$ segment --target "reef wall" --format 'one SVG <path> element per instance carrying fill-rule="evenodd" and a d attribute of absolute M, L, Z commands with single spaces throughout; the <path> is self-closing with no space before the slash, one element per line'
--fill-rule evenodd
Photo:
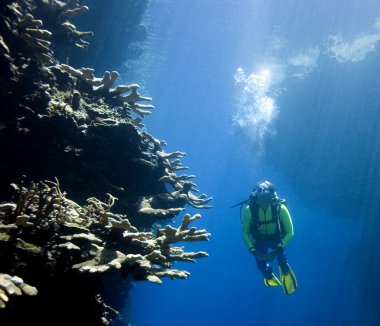
<path fill-rule="evenodd" d="M 148 133 L 142 121 L 154 108 L 149 97 L 139 95 L 139 84 L 115 85 L 119 73 L 106 71 L 102 77 L 96 77 L 93 68 L 78 68 L 59 61 L 56 56 L 64 56 L 68 51 L 83 50 L 89 46 L 89 38 L 94 36 L 92 31 L 80 32 L 71 20 L 80 20 L 90 9 L 76 1 L 38 0 L 16 1 L 6 0 L 0 10 L 0 100 L 2 104 L 0 114 L 0 149 L 2 156 L 0 167 L 0 307 L 0 323 L 5 326 L 26 323 L 50 324 L 59 318 L 62 323 L 82 323 L 88 325 L 110 324 L 115 319 L 127 293 L 130 280 L 146 280 L 161 284 L 163 277 L 186 279 L 188 271 L 173 269 L 175 261 L 193 262 L 208 255 L 204 252 L 186 252 L 184 247 L 174 245 L 180 242 L 208 241 L 210 234 L 205 230 L 198 230 L 189 224 L 200 218 L 200 214 L 182 216 L 182 225 L 177 228 L 164 224 L 185 210 L 186 204 L 198 209 L 209 208 L 208 202 L 213 200 L 204 194 L 196 195 L 197 185 L 191 181 L 193 175 L 178 173 L 187 169 L 181 162 L 184 152 L 165 152 L 165 141 L 159 140 Z M 132 1 L 141 16 L 125 19 L 126 25 L 119 24 L 124 38 L 133 26 L 139 26 L 146 1 Z"/>

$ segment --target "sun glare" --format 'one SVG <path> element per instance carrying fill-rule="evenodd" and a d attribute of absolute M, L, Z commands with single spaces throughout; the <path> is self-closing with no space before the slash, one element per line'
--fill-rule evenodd
<path fill-rule="evenodd" d="M 262 77 L 262 78 L 266 79 L 266 80 L 270 78 L 270 71 L 267 69 L 265 69 L 261 71 L 260 74 Z"/>

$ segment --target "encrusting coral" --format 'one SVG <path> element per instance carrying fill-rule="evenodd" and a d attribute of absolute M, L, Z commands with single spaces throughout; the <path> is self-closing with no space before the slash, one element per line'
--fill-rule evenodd
<path fill-rule="evenodd" d="M 67 323 L 75 315 L 80 314 L 84 323 L 94 325 L 109 324 L 117 313 L 123 299 L 108 305 L 105 283 L 112 276 L 122 283 L 124 279 L 145 280 L 161 284 L 163 277 L 186 279 L 190 272 L 173 268 L 174 262 L 193 262 L 208 255 L 204 252 L 186 252 L 178 243 L 208 241 L 210 234 L 189 225 L 201 216 L 185 214 L 181 225 L 176 228 L 163 224 L 183 211 L 186 205 L 199 209 L 212 208 L 208 204 L 212 199 L 203 194 L 196 196 L 197 185 L 190 181 L 195 175 L 177 173 L 189 169 L 180 162 L 186 153 L 179 151 L 165 152 L 166 142 L 155 138 L 145 130 L 142 120 L 154 109 L 151 98 L 139 94 L 139 84 L 115 85 L 119 74 L 115 71 L 106 71 L 102 77 L 96 77 L 94 68 L 76 68 L 58 61 L 54 54 L 61 46 L 85 48 L 89 45 L 83 37 L 92 36 L 92 32 L 80 32 L 68 19 L 89 11 L 75 0 L 65 2 L 56 0 L 6 0 L 0 11 L 0 101 L 5 104 L 0 113 L 0 150 L 3 155 L 0 185 L 0 303 L 0 319 L 15 323 L 26 322 L 26 318 L 42 307 L 53 315 L 58 312 L 61 305 L 67 306 Z M 107 286 L 115 289 L 111 296 L 121 297 L 123 290 L 112 281 Z M 24 310 L 24 314 L 17 314 L 18 309 Z M 98 200 L 106 196 L 106 201 Z"/>

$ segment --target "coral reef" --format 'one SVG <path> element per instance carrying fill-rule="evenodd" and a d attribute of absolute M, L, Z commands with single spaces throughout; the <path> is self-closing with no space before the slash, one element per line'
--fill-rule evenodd
<path fill-rule="evenodd" d="M 89 44 L 85 39 L 92 32 L 80 32 L 69 20 L 90 10 L 75 0 L 65 2 L 56 0 L 6 0 L 0 11 L 0 100 L 4 105 L 0 112 L 0 148 L 3 158 L 0 168 L 0 274 L 0 308 L 0 321 L 15 324 L 34 321 L 32 316 L 43 307 L 45 313 L 34 319 L 41 325 L 48 324 L 64 304 L 66 313 L 62 321 L 69 322 L 79 313 L 82 323 L 94 325 L 109 324 L 118 313 L 126 290 L 125 280 L 146 280 L 160 284 L 163 277 L 186 279 L 189 272 L 172 268 L 175 262 L 193 262 L 208 255 L 204 252 L 186 252 L 179 242 L 208 241 L 210 233 L 188 226 L 201 216 L 185 214 L 181 225 L 177 228 L 164 224 L 185 210 L 186 205 L 199 209 L 212 207 L 207 204 L 213 199 L 204 194 L 194 195 L 198 191 L 192 175 L 177 173 L 187 169 L 181 162 L 185 152 L 165 152 L 166 141 L 157 139 L 148 133 L 142 121 L 154 109 L 151 98 L 139 94 L 139 84 L 117 85 L 118 71 L 106 71 L 102 77 L 96 77 L 93 68 L 76 68 L 58 61 L 55 54 L 61 47 L 86 49 Z M 117 302 L 106 297 L 106 287 L 114 289 L 113 298 L 119 298 Z M 117 281 L 124 286 L 114 286 Z"/>

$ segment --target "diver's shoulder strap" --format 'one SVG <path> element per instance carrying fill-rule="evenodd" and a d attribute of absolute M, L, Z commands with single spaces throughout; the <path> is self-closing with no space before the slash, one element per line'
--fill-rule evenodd
<path fill-rule="evenodd" d="M 254 203 L 249 203 L 249 207 L 251 215 L 251 223 L 252 227 L 251 230 L 253 234 L 253 235 L 257 232 L 259 220 L 259 209 L 258 205 L 252 204 Z"/>
<path fill-rule="evenodd" d="M 281 237 L 282 234 L 283 236 L 283 227 L 280 216 L 280 211 L 281 205 L 287 206 L 286 201 L 285 199 L 276 198 L 274 203 L 272 205 L 272 218 L 276 221 L 277 225 L 277 231 Z"/>

